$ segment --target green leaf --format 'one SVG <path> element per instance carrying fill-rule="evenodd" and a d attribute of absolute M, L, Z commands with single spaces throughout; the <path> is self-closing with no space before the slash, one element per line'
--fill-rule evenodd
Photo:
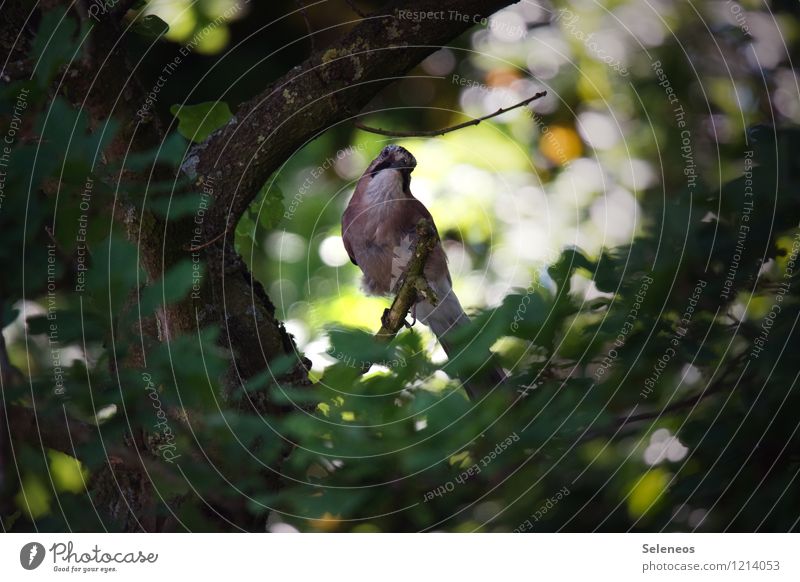
<path fill-rule="evenodd" d="M 77 30 L 77 25 L 73 19 L 67 17 L 64 8 L 57 7 L 46 12 L 42 18 L 36 37 L 33 43 L 33 54 L 35 65 L 35 77 L 43 87 L 48 84 L 58 67 L 69 59 L 73 57 L 79 43 L 74 37 Z"/>
<path fill-rule="evenodd" d="M 92 295 L 100 310 L 107 315 L 120 313 L 132 290 L 142 278 L 138 262 L 138 255 L 136 247 L 126 240 L 115 236 L 104 241 L 95 249 L 92 264 L 86 276 L 86 289 L 91 290 Z"/>
<path fill-rule="evenodd" d="M 280 222 L 283 217 L 284 211 L 284 197 L 282 192 L 274 183 L 271 187 L 264 186 L 259 195 L 261 202 L 258 208 L 258 221 L 260 226 L 265 229 L 270 230 L 276 227 Z"/>
<path fill-rule="evenodd" d="M 232 114 L 226 102 L 215 101 L 202 103 L 195 105 L 173 105 L 169 110 L 179 121 L 178 130 L 181 135 L 197 143 L 202 142 L 215 131 L 224 125 L 232 118 Z"/>
<path fill-rule="evenodd" d="M 235 231 L 236 237 L 235 243 L 237 252 L 242 252 L 249 247 L 255 245 L 255 233 L 257 225 L 252 216 L 252 211 L 248 209 L 242 216 L 237 224 Z"/>
<path fill-rule="evenodd" d="M 169 25 L 157 15 L 149 14 L 138 20 L 133 24 L 132 29 L 134 32 L 144 37 L 151 39 L 157 39 L 166 34 L 169 30 Z"/>
<path fill-rule="evenodd" d="M 166 138 L 158 147 L 147 151 L 135 153 L 128 156 L 125 160 L 125 168 L 129 170 L 140 171 L 158 164 L 162 164 L 172 166 L 176 166 L 180 164 L 188 148 L 188 145 L 183 136 L 178 133 L 173 133 Z M 164 185 L 160 183 L 156 186 L 160 189 Z"/>
<path fill-rule="evenodd" d="M 81 343 L 85 341 L 100 340 L 104 337 L 105 329 L 92 313 L 82 313 L 78 310 L 68 309 L 59 309 L 50 312 L 46 315 L 35 315 L 27 318 L 28 333 L 32 335 L 46 335 L 54 329 L 58 331 L 59 342 L 63 344 L 71 342 Z"/>
<path fill-rule="evenodd" d="M 570 278 L 576 269 L 582 268 L 592 272 L 594 271 L 594 264 L 586 258 L 582 251 L 576 248 L 567 248 L 562 251 L 561 255 L 556 263 L 549 267 L 548 272 L 551 277 L 557 285 L 560 296 L 565 296 L 569 293 L 570 287 Z"/>
<path fill-rule="evenodd" d="M 19 313 L 19 309 L 10 306 L 4 303 L 0 312 L 0 330 L 1 330 L 11 323 L 18 317 Z"/>
<path fill-rule="evenodd" d="M 383 342 L 377 342 L 372 334 L 363 330 L 351 328 L 340 328 L 330 329 L 328 333 L 331 346 L 327 354 L 346 365 L 358 369 L 370 362 L 384 362 L 396 359 L 394 346 Z"/>
<path fill-rule="evenodd" d="M 200 265 L 195 265 L 192 261 L 187 259 L 180 262 L 173 267 L 158 281 L 143 291 L 140 306 L 143 314 L 149 314 L 158 306 L 162 304 L 166 305 L 174 303 L 182 299 L 189 291 L 195 282 L 200 280 L 202 273 L 199 269 Z"/>
<path fill-rule="evenodd" d="M 195 334 L 181 335 L 173 339 L 168 343 L 161 343 L 148 357 L 148 369 L 157 385 L 163 383 L 164 391 L 160 396 L 164 408 L 172 407 L 209 409 L 219 407 L 216 392 L 218 388 L 217 383 L 228 368 L 228 354 L 217 346 L 218 328 L 211 326 L 202 329 Z"/>
<path fill-rule="evenodd" d="M 656 468 L 646 472 L 637 479 L 631 486 L 627 496 L 627 501 L 628 511 L 631 517 L 637 519 L 641 518 L 655 509 L 666 492 L 671 476 L 663 468 Z"/>
<path fill-rule="evenodd" d="M 157 215 L 172 220 L 195 214 L 198 210 L 201 200 L 201 194 L 197 193 L 191 193 L 186 195 L 165 197 L 151 198 L 147 206 Z"/>

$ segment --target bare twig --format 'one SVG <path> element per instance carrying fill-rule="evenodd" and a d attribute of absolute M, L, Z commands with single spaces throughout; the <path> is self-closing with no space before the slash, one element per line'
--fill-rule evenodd
<path fill-rule="evenodd" d="M 351 9 L 355 13 L 362 18 L 367 18 L 368 14 L 356 6 L 353 0 L 345 0 L 345 1 Z"/>
<path fill-rule="evenodd" d="M 720 375 L 718 379 L 701 392 L 692 396 L 676 402 L 657 410 L 617 417 L 609 426 L 587 433 L 580 440 L 586 441 L 603 436 L 616 436 L 620 430 L 628 428 L 632 424 L 649 420 L 654 420 L 683 409 L 692 407 L 709 397 L 720 392 L 730 385 L 728 378 L 735 368 L 744 358 L 745 352 L 732 359 L 725 371 Z"/>
<path fill-rule="evenodd" d="M 187 247 L 186 250 L 193 253 L 199 251 L 208 247 L 212 245 L 224 237 L 225 237 L 229 230 L 227 227 L 226 229 L 208 241 L 197 246 Z"/>
<path fill-rule="evenodd" d="M 618 417 L 612 424 L 613 427 L 622 427 L 634 423 L 649 420 L 653 420 L 679 410 L 686 408 L 692 407 L 701 401 L 710 396 L 717 393 L 721 390 L 721 384 L 717 385 L 713 385 L 704 391 L 669 405 L 661 409 L 642 413 Z"/>
<path fill-rule="evenodd" d="M 364 131 L 390 137 L 431 137 L 440 136 L 464 128 L 477 125 L 484 121 L 503 114 L 514 109 L 524 106 L 547 95 L 547 91 L 542 91 L 527 99 L 507 108 L 500 108 L 494 113 L 459 124 L 441 129 L 434 130 L 408 131 L 400 131 L 386 130 L 365 125 L 357 120 L 355 126 Z"/>
<path fill-rule="evenodd" d="M 311 26 L 310 21 L 307 14 L 307 7 L 303 1 L 304 0 L 295 0 L 295 3 L 299 6 L 301 15 L 305 23 L 307 30 L 310 42 L 310 46 L 312 54 L 316 49 L 316 45 L 314 37 L 314 32 Z"/>

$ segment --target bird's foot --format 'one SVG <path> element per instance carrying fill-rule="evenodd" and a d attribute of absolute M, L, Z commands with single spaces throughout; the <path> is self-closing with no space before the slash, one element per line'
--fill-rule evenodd
<path fill-rule="evenodd" d="M 410 324 L 406 321 L 404 319 L 404 326 L 409 329 L 410 329 L 415 325 L 417 321 L 416 312 L 416 308 L 417 304 L 415 303 L 414 303 L 411 308 L 412 321 Z"/>

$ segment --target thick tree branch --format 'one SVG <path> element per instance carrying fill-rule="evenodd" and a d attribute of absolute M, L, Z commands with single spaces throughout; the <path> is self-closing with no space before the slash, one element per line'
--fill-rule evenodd
<path fill-rule="evenodd" d="M 413 137 L 434 137 L 444 135 L 451 132 L 468 127 L 479 125 L 481 122 L 503 114 L 514 109 L 527 105 L 533 101 L 546 96 L 547 92 L 543 91 L 538 93 L 533 96 L 514 105 L 506 108 L 501 108 L 491 114 L 459 124 L 440 129 L 434 130 L 402 131 L 386 130 L 365 125 L 357 120 L 354 125 L 361 130 L 376 134 L 392 137 L 398 137 L 402 138 Z"/>

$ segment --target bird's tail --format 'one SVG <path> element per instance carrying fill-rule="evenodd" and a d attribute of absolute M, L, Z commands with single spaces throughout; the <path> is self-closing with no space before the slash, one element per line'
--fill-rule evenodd
<path fill-rule="evenodd" d="M 438 299 L 436 307 L 426 301 L 422 301 L 416 304 L 416 315 L 419 320 L 430 328 L 437 337 L 444 350 L 451 359 L 459 356 L 453 345 L 448 339 L 449 334 L 457 328 L 467 324 L 470 320 L 464 311 L 449 281 L 444 279 L 431 286 Z M 475 399 L 479 391 L 486 391 L 506 380 L 506 374 L 495 360 L 492 354 L 488 353 L 485 362 L 478 373 L 464 386 L 471 399 Z"/>

